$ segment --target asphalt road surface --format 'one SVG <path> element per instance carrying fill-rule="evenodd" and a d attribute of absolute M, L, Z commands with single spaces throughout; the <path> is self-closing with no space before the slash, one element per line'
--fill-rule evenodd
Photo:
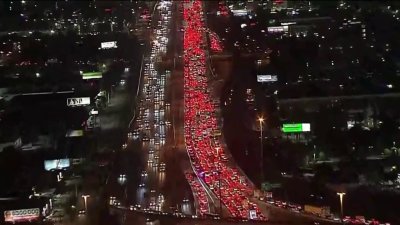
<path fill-rule="evenodd" d="M 168 58 L 160 60 L 165 53 L 161 44 L 156 50 L 153 44 L 153 49 L 149 48 L 145 50 L 144 62 L 138 97 L 141 101 L 138 105 L 137 117 L 133 124 L 131 133 L 140 132 L 139 137 L 126 135 L 126 146 L 122 145 L 114 167 L 113 176 L 110 177 L 110 196 L 115 197 L 123 205 L 139 205 L 143 208 L 149 208 L 168 212 L 179 211 L 185 214 L 190 214 L 194 212 L 191 190 L 183 174 L 182 165 L 186 156 L 184 149 L 183 134 L 179 128 L 183 121 L 183 112 L 179 113 L 181 109 L 179 96 L 184 96 L 179 93 L 178 87 L 183 88 L 183 84 L 175 84 L 176 74 L 174 70 L 170 76 L 166 71 L 156 71 Z M 159 10 L 155 10 L 153 23 L 158 25 L 158 20 L 163 20 Z M 126 181 L 122 185 L 118 181 L 121 175 L 126 175 Z M 154 41 L 158 36 L 154 30 L 150 41 Z M 159 132 L 161 124 L 165 124 L 165 132 Z M 165 133 L 165 143 L 160 137 Z M 165 163 L 165 172 L 162 168 Z M 165 113 L 159 113 L 163 109 Z M 150 53 L 155 53 L 154 57 Z M 168 107 L 166 103 L 171 103 Z M 161 31 L 162 35 L 166 35 Z M 164 81 L 160 81 L 165 77 Z"/>

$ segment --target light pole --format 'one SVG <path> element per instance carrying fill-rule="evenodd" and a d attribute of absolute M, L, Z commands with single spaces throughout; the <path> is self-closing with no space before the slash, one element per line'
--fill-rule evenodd
<path fill-rule="evenodd" d="M 84 201 L 85 212 L 87 213 L 87 198 L 91 196 L 89 195 L 82 195 L 82 197 Z"/>
<path fill-rule="evenodd" d="M 220 216 L 222 219 L 222 202 L 221 187 L 221 169 L 222 168 L 218 167 L 218 171 L 219 187 L 219 194 L 220 200 L 219 198 L 220 202 L 219 207 Z M 220 148 L 221 147 L 216 147 L 216 151 L 218 159 L 219 163 L 221 160 L 219 152 Z"/>
<path fill-rule="evenodd" d="M 339 196 L 340 202 L 341 216 L 341 220 L 343 223 L 343 196 L 347 193 L 343 192 L 338 192 L 337 195 Z"/>
<path fill-rule="evenodd" d="M 264 119 L 262 116 L 258 118 L 260 129 L 260 158 L 261 180 L 261 185 L 264 181 L 264 177 L 263 164 L 264 157 L 263 159 L 263 127 Z"/>

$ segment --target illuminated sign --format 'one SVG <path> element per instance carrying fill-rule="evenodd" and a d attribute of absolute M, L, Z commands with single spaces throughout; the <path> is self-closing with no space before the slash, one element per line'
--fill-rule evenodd
<path fill-rule="evenodd" d="M 117 43 L 116 41 L 113 41 L 109 42 L 102 42 L 101 45 L 101 49 L 106 49 L 117 48 Z"/>
<path fill-rule="evenodd" d="M 261 185 L 261 190 L 265 192 L 267 192 L 273 189 L 280 188 L 281 186 L 281 184 L 279 183 L 275 183 L 263 182 Z"/>
<path fill-rule="evenodd" d="M 257 219 L 257 217 L 256 210 L 249 210 L 249 219 L 252 220 Z"/>
<path fill-rule="evenodd" d="M 44 162 L 44 166 L 46 171 L 55 170 L 63 169 L 66 168 L 70 167 L 70 159 L 57 159 L 53 160 L 45 160 Z"/>
<path fill-rule="evenodd" d="M 81 73 L 82 77 L 82 79 L 86 79 L 84 80 L 91 79 L 98 79 L 102 78 L 102 72 L 88 72 L 84 73 Z"/>
<path fill-rule="evenodd" d="M 264 82 L 275 82 L 279 79 L 277 79 L 277 75 L 257 75 L 257 82 L 263 83 Z"/>
<path fill-rule="evenodd" d="M 98 115 L 99 111 L 98 113 L 98 110 L 93 109 L 90 111 L 90 115 Z"/>
<path fill-rule="evenodd" d="M 353 120 L 349 121 L 347 121 L 347 128 L 350 129 L 354 127 L 355 123 L 355 121 Z"/>
<path fill-rule="evenodd" d="M 277 26 L 269 27 L 267 28 L 269 33 L 277 33 L 284 32 L 288 32 L 288 26 L 286 25 L 284 26 Z"/>
<path fill-rule="evenodd" d="M 310 132 L 310 123 L 296 123 L 292 124 L 283 124 L 282 131 L 285 133 L 293 133 L 306 132 Z"/>
<path fill-rule="evenodd" d="M 84 135 L 83 130 L 68 130 L 65 136 L 66 137 L 82 137 Z"/>
<path fill-rule="evenodd" d="M 31 209 L 26 209 L 12 210 L 4 211 L 4 218 L 5 222 L 12 222 L 12 223 L 24 221 L 31 221 L 39 218 L 40 214 L 40 209 L 38 208 L 29 208 Z"/>
<path fill-rule="evenodd" d="M 281 24 L 282 26 L 289 25 L 293 25 L 297 23 L 295 22 L 282 22 Z"/>
<path fill-rule="evenodd" d="M 81 97 L 77 98 L 67 98 L 67 106 L 81 106 L 90 105 L 90 97 Z"/>
<path fill-rule="evenodd" d="M 244 9 L 238 9 L 236 10 L 231 10 L 231 12 L 232 12 L 234 16 L 244 16 L 248 14 L 248 11 Z"/>

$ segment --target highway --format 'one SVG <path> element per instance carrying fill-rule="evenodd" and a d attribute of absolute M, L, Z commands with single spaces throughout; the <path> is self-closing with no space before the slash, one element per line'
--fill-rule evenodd
<path fill-rule="evenodd" d="M 215 137 L 215 132 L 220 133 L 221 127 L 218 114 L 215 105 L 219 105 L 217 100 L 211 97 L 212 89 L 209 80 L 213 81 L 215 76 L 208 60 L 210 44 L 207 44 L 205 36 L 208 31 L 205 24 L 203 2 L 199 1 L 185 1 L 185 38 L 184 42 L 185 52 L 185 89 L 185 131 L 186 146 L 190 156 L 192 164 L 196 167 L 194 171 L 206 184 L 206 189 L 212 189 L 213 193 L 227 206 L 229 213 L 234 217 L 248 218 L 258 220 L 281 221 L 315 221 L 332 223 L 333 221 L 300 213 L 287 209 L 276 207 L 259 200 L 253 196 L 254 191 L 258 191 L 258 189 L 238 166 L 230 155 L 229 150 L 224 141 L 223 137 Z M 206 174 L 204 178 L 202 174 Z M 221 195 L 221 188 L 223 191 Z"/>
<path fill-rule="evenodd" d="M 194 15 L 202 11 L 200 1 L 183 2 L 183 10 L 181 2 L 168 3 L 162 0 L 159 4 L 167 8 L 157 7 L 157 12 L 152 15 L 160 19 L 152 22 L 157 25 L 153 32 L 149 54 L 143 58 L 143 74 L 138 114 L 128 135 L 128 142 L 122 146 L 122 151 L 135 151 L 141 158 L 142 168 L 135 188 L 128 184 L 123 192 L 129 201 L 111 200 L 111 204 L 118 207 L 122 205 L 140 210 L 144 209 L 166 213 L 174 213 L 175 216 L 188 215 L 220 214 L 223 218 L 238 217 L 246 220 L 251 216 L 253 220 L 286 221 L 309 222 L 314 220 L 301 218 L 288 210 L 277 209 L 253 197 L 253 191 L 257 189 L 236 164 L 231 156 L 222 136 L 214 135 L 220 133 L 219 113 L 215 106 L 218 101 L 211 95 L 213 86 L 208 83 L 212 79 L 210 62 L 206 59 L 209 54 L 205 27 L 189 25 L 188 18 L 184 13 L 184 25 L 183 33 L 185 37 L 181 42 L 180 15 L 172 16 L 170 12 L 178 13 L 182 11 L 192 14 L 191 20 L 202 17 L 202 13 Z M 195 45 L 202 48 L 197 51 L 192 51 Z M 134 197 L 128 197 L 134 188 Z M 168 36 L 169 31 L 179 33 Z M 129 223 L 129 217 L 125 217 L 125 221 Z M 219 205 L 222 200 L 222 213 Z M 171 26 L 170 18 L 174 18 Z M 197 27 L 197 31 L 189 30 Z M 180 50 L 184 50 L 183 58 Z M 125 176 L 121 173 L 117 178 Z M 193 45 L 197 41 L 201 42 Z"/>
<path fill-rule="evenodd" d="M 168 31 L 171 23 L 171 2 L 167 1 L 162 1 L 157 4 L 156 13 L 152 14 L 154 18 L 159 18 L 156 27 L 154 31 L 150 56 L 145 58 L 143 84 L 141 100 L 139 107 L 139 115 L 137 121 L 137 126 L 131 135 L 133 139 L 138 138 L 142 144 L 141 148 L 144 155 L 144 160 L 146 162 L 146 167 L 141 174 L 141 180 L 137 192 L 137 202 L 141 203 L 141 207 L 148 207 L 153 210 L 170 211 L 178 210 L 185 214 L 191 214 L 193 210 L 191 202 L 187 200 L 192 199 L 189 186 L 185 182 L 185 178 L 179 166 L 180 155 L 174 153 L 175 139 L 176 135 L 171 121 L 174 121 L 175 112 L 173 112 L 175 107 L 167 104 L 166 93 L 170 91 L 167 87 L 170 82 L 171 76 L 171 71 L 160 71 L 156 68 L 162 61 L 162 57 L 167 53 L 168 35 Z M 150 197 L 146 200 L 142 198 L 146 195 Z M 175 192 L 178 188 L 182 192 Z"/>
<path fill-rule="evenodd" d="M 175 109 L 180 107 L 171 98 L 175 90 L 169 88 L 174 86 L 170 71 L 160 68 L 164 63 L 163 59 L 167 53 L 168 40 L 171 24 L 172 1 L 158 1 L 155 6 L 152 14 L 153 30 L 148 39 L 150 43 L 143 57 L 137 96 L 137 108 L 131 121 L 127 126 L 129 130 L 125 142 L 118 153 L 119 157 L 115 163 L 115 168 L 109 182 L 110 190 L 109 203 L 116 206 L 123 205 L 130 205 L 142 208 L 166 212 L 177 212 L 185 214 L 194 214 L 193 200 L 191 189 L 186 180 L 181 166 L 182 158 L 188 156 L 175 147 L 179 140 L 179 135 L 174 127 L 173 122 L 179 126 L 179 112 Z M 181 143 L 180 148 L 185 149 Z"/>
<path fill-rule="evenodd" d="M 209 68 L 207 57 L 206 29 L 204 25 L 203 10 L 203 2 L 199 1 L 184 1 L 184 19 L 185 23 L 184 32 L 184 66 L 185 118 L 185 136 L 186 148 L 190 157 L 193 169 L 196 174 L 206 185 L 205 190 L 212 190 L 213 195 L 217 196 L 218 202 L 222 201 L 224 206 L 228 209 L 229 215 L 235 217 L 263 220 L 267 219 L 262 214 L 258 206 L 249 200 L 249 196 L 253 194 L 253 188 L 250 182 L 246 181 L 245 177 L 237 167 L 231 163 L 224 152 L 224 145 L 221 139 L 216 137 L 214 133 L 220 133 L 216 116 L 215 104 L 210 97 L 210 89 L 208 85 L 207 69 Z"/>
<path fill-rule="evenodd" d="M 168 57 L 170 62 L 173 61 L 173 68 L 170 81 L 168 95 L 171 101 L 171 118 L 174 137 L 174 145 L 172 153 L 180 157 L 179 164 L 181 168 L 181 171 L 184 171 L 188 182 L 190 184 L 194 197 L 194 204 L 196 207 L 196 214 L 200 215 L 204 213 L 211 213 L 213 214 L 217 213 L 215 205 L 216 198 L 212 196 L 210 191 L 206 191 L 196 187 L 199 185 L 203 186 L 202 182 L 192 173 L 192 169 L 190 161 L 186 151 L 186 146 L 184 136 L 184 111 L 183 68 L 183 60 L 182 56 L 183 44 L 183 36 L 180 29 L 182 26 L 182 16 L 180 12 L 182 10 L 182 6 L 181 2 L 176 1 L 174 5 L 173 17 L 175 26 L 171 35 L 173 43 L 169 52 Z M 203 202 L 199 200 L 203 198 Z"/>

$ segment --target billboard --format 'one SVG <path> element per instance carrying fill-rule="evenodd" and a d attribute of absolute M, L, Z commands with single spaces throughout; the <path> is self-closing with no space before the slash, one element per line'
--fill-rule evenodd
<path fill-rule="evenodd" d="M 98 79 L 102 78 L 102 72 L 82 72 L 81 75 L 82 75 L 82 79 L 86 80 L 91 79 Z"/>
<path fill-rule="evenodd" d="M 288 32 L 288 26 L 286 25 L 284 26 L 276 26 L 268 27 L 267 29 L 269 33 L 277 33 Z"/>
<path fill-rule="evenodd" d="M 84 134 L 83 130 L 68 130 L 65 136 L 66 137 L 82 137 Z"/>
<path fill-rule="evenodd" d="M 277 79 L 277 75 L 257 75 L 257 82 L 263 83 L 264 82 L 275 82 L 279 79 Z"/>
<path fill-rule="evenodd" d="M 67 106 L 81 106 L 90 105 L 90 97 L 80 97 L 76 98 L 67 98 Z"/>
<path fill-rule="evenodd" d="M 30 208 L 28 209 L 10 210 L 4 211 L 4 218 L 5 222 L 13 222 L 11 223 L 26 221 L 31 221 L 39 218 L 40 214 L 40 209 L 38 208 Z"/>
<path fill-rule="evenodd" d="M 101 45 L 101 49 L 108 49 L 117 48 L 117 42 L 115 41 L 112 41 L 108 42 L 102 42 Z"/>
<path fill-rule="evenodd" d="M 244 16 L 248 14 L 248 11 L 245 9 L 232 9 L 231 11 L 234 16 Z"/>
<path fill-rule="evenodd" d="M 295 133 L 306 132 L 310 132 L 310 123 L 295 123 L 291 124 L 283 124 L 282 131 L 285 133 Z"/>
<path fill-rule="evenodd" d="M 46 171 L 55 170 L 63 169 L 66 168 L 70 167 L 70 159 L 57 159 L 53 160 L 45 160 L 44 162 L 44 166 Z"/>

